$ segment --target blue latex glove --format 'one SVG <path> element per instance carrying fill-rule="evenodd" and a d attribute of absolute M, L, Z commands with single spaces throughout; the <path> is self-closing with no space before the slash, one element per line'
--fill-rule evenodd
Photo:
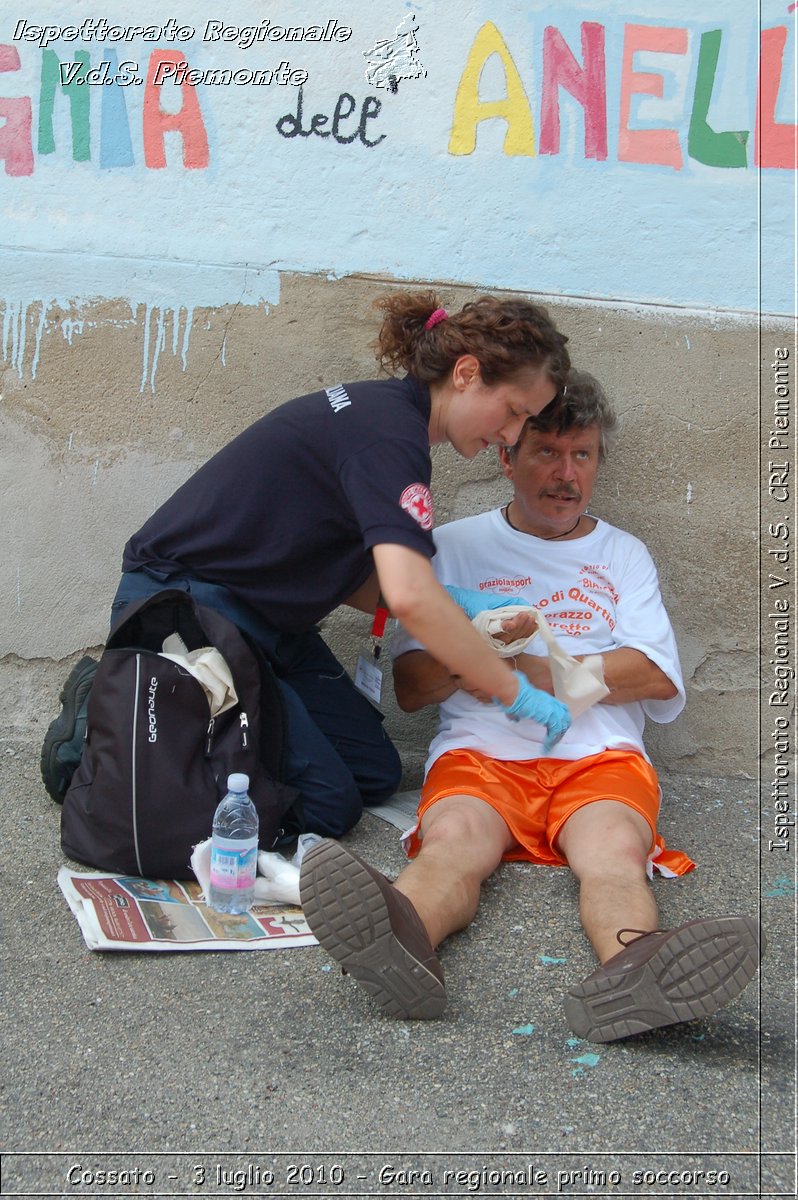
<path fill-rule="evenodd" d="M 512 720 L 531 719 L 547 728 L 547 736 L 543 745 L 543 755 L 548 754 L 571 725 L 571 716 L 568 707 L 553 696 L 533 687 L 525 676 L 519 671 L 512 672 L 519 681 L 519 693 L 510 706 L 499 705 Z"/>
<path fill-rule="evenodd" d="M 496 609 L 513 605 L 523 605 L 531 607 L 528 601 L 522 597 L 518 596 L 499 595 L 490 592 L 484 593 L 449 585 L 444 585 L 445 589 L 454 601 L 461 607 L 468 617 L 472 620 L 480 611 Z"/>

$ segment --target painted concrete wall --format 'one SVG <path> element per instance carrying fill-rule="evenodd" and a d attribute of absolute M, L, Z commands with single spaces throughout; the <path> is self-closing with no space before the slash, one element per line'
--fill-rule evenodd
<path fill-rule="evenodd" d="M 761 31 L 750 3 L 655 4 L 515 2 L 380 7 L 356 0 L 338 14 L 317 3 L 231 3 L 220 21 L 212 9 L 175 0 L 168 12 L 152 2 L 91 18 L 70 2 L 0 18 L 0 304 L 4 366 L 0 399 L 2 492 L 13 520 L 3 522 L 2 669 L 19 696 L 15 720 L 43 724 L 41 687 L 56 691 L 69 657 L 101 643 L 123 543 L 154 506 L 220 445 L 265 410 L 300 392 L 373 373 L 371 300 L 388 286 L 437 281 L 452 305 L 487 287 L 542 297 L 572 340 L 573 359 L 603 379 L 624 417 L 618 448 L 604 471 L 593 508 L 644 537 L 657 559 L 691 689 L 688 716 L 650 738 L 658 763 L 691 772 L 754 773 L 755 735 L 750 713 L 756 688 L 757 400 L 762 358 L 790 340 L 792 301 L 790 230 L 794 188 L 795 6 L 765 0 Z M 494 458 L 465 463 L 446 448 L 434 453 L 439 521 L 480 510 L 507 494 Z M 419 763 L 428 728 L 389 706 L 388 720 L 411 765 Z M 328 624 L 335 643 L 351 659 L 363 619 L 338 613 Z"/>

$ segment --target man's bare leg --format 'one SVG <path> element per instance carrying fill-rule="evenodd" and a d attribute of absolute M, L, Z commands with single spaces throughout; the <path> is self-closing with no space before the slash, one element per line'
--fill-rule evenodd
<path fill-rule="evenodd" d="M 441 1014 L 446 1004 L 445 984 L 434 947 L 448 934 L 467 925 L 476 911 L 481 883 L 498 865 L 505 849 L 514 843 L 505 823 L 489 805 L 470 796 L 448 797 L 433 805 L 422 821 L 423 836 L 420 853 L 394 884 L 342 844 L 327 838 L 309 850 L 303 860 L 300 875 L 300 894 L 307 921 L 320 943 L 390 1016 L 428 1020 Z"/>
<path fill-rule="evenodd" d="M 558 849 L 580 882 L 580 920 L 597 956 L 603 964 L 621 949 L 616 935 L 622 928 L 647 932 L 657 929 L 657 908 L 646 876 L 646 863 L 652 844 L 652 834 L 647 821 L 635 810 L 617 801 L 599 800 L 579 809 L 564 824 L 557 840 Z"/>
<path fill-rule="evenodd" d="M 497 868 L 505 852 L 515 844 L 515 839 L 501 816 L 486 802 L 469 795 L 453 795 L 439 800 L 423 816 L 420 829 L 422 839 L 420 852 L 399 875 L 394 884 L 411 902 L 421 918 L 433 946 L 437 947 L 447 936 L 466 927 L 475 916 L 479 902 L 481 885 Z"/>
<path fill-rule="evenodd" d="M 657 931 L 657 912 L 644 870 L 652 835 L 647 824 L 635 811 L 615 801 L 602 800 L 589 804 L 570 817 L 559 834 L 558 847 L 580 880 L 580 916 L 585 930 L 602 965 L 586 979 L 570 988 L 565 998 L 566 1017 L 574 1033 L 600 1044 L 712 1013 L 739 994 L 755 974 L 765 942 L 755 918 L 727 916 L 698 919 L 665 931 Z M 643 936 L 628 935 L 619 946 L 618 933 L 623 930 L 644 930 Z"/>

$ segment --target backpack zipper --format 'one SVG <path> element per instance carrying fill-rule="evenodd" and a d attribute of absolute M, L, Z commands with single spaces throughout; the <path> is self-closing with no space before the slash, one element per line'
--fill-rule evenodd
<path fill-rule="evenodd" d="M 246 712 L 242 711 L 239 718 L 240 722 L 240 728 L 242 748 L 247 749 L 249 744 L 248 739 L 248 730 L 249 726 L 248 719 Z"/>
<path fill-rule="evenodd" d="M 212 750 L 212 745 L 215 721 L 215 717 L 211 717 L 207 728 L 206 739 L 205 756 L 210 757 Z"/>

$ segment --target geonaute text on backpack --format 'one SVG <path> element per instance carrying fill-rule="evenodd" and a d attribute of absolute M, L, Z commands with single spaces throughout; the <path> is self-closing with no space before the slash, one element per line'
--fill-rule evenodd
<path fill-rule="evenodd" d="M 150 681 L 148 692 L 148 725 L 149 731 L 148 740 L 151 744 L 157 742 L 157 719 L 155 709 L 155 698 L 158 685 L 158 678 L 152 677 Z"/>

